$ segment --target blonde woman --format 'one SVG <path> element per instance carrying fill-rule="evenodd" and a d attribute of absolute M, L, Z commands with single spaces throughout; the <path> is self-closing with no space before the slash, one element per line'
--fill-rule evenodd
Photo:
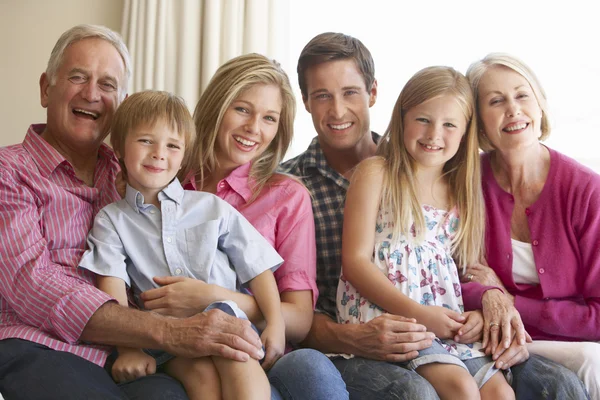
<path fill-rule="evenodd" d="M 194 118 L 198 137 L 194 149 L 192 160 L 182 172 L 186 188 L 212 192 L 238 209 L 274 247 L 284 259 L 284 263 L 275 273 L 285 325 L 286 338 L 290 344 L 303 340 L 311 326 L 314 306 L 318 295 L 315 280 L 316 248 L 313 215 L 310 197 L 304 186 L 294 179 L 275 172 L 291 142 L 295 112 L 295 101 L 287 76 L 278 63 L 258 54 L 249 54 L 232 59 L 219 68 L 203 93 L 195 109 Z M 268 346 L 263 365 L 274 388 L 274 398 L 279 394 L 284 398 L 338 399 L 348 397 L 343 380 L 335 367 L 321 352 L 307 349 L 293 351 L 277 361 L 282 355 L 269 352 Z M 224 299 L 234 300 L 259 327 L 265 322 L 253 297 L 189 279 L 166 277 L 156 279 L 164 287 L 143 293 L 146 307 L 153 309 L 169 308 L 180 315 L 191 315 L 214 301 Z"/>

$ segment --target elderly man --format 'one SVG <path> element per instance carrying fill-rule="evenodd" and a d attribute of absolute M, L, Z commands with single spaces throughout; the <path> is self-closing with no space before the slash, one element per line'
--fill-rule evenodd
<path fill-rule="evenodd" d="M 105 27 L 80 25 L 65 32 L 54 47 L 46 71 L 40 78 L 41 105 L 47 109 L 47 123 L 30 126 L 23 143 L 0 149 L 0 393 L 11 399 L 55 398 L 60 399 L 120 399 L 130 397 L 149 399 L 183 399 L 187 397 L 180 384 L 163 374 L 154 374 L 133 382 L 117 385 L 104 368 L 111 349 L 101 345 L 114 345 L 162 349 L 179 356 L 190 357 L 218 355 L 242 361 L 261 356 L 260 340 L 248 323 L 215 310 L 185 319 L 175 319 L 123 307 L 95 287 L 92 275 L 76 267 L 86 246 L 86 237 L 96 213 L 103 207 L 119 198 L 115 185 L 118 163 L 112 151 L 102 142 L 108 133 L 114 112 L 126 95 L 130 68 L 129 54 L 120 37 Z"/>

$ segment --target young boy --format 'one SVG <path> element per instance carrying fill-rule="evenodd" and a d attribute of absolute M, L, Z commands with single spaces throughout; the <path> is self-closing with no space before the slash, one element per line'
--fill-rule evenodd
<path fill-rule="evenodd" d="M 132 286 L 137 305 L 144 307 L 138 296 L 141 292 L 156 287 L 152 277 L 169 275 L 196 278 L 234 291 L 247 282 L 268 324 L 262 336 L 263 342 L 284 348 L 285 332 L 279 297 L 273 273 L 283 260 L 261 235 L 233 207 L 212 194 L 183 190 L 176 176 L 182 165 L 189 157 L 195 135 L 193 119 L 182 99 L 166 92 L 146 91 L 131 95 L 120 106 L 114 116 L 111 132 L 111 143 L 120 162 L 127 185 L 125 199 L 109 205 L 99 212 L 88 237 L 88 248 L 79 265 L 97 274 L 97 287 L 114 297 L 123 307 L 128 305 L 126 286 Z M 270 387 L 265 374 L 257 361 L 238 362 L 218 357 L 208 357 L 195 359 L 177 358 L 160 351 L 118 347 L 118 357 L 112 367 L 113 378 L 118 382 L 127 381 L 156 372 L 157 365 L 164 365 L 164 371 L 182 383 L 191 399 L 208 398 L 264 399 L 270 397 Z M 217 308 L 241 318 L 247 317 L 231 300 L 211 304 L 207 309 Z"/>

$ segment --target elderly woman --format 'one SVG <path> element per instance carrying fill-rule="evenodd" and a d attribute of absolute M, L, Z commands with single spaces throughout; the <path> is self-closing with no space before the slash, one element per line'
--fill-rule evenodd
<path fill-rule="evenodd" d="M 534 341 L 527 346 L 530 353 L 541 355 L 562 364 L 576 373 L 584 383 L 593 399 L 600 399 L 600 309 L 600 176 L 573 160 L 541 143 L 550 133 L 545 93 L 533 72 L 520 60 L 506 54 L 491 54 L 471 65 L 467 73 L 475 95 L 480 125 L 480 146 L 486 152 L 482 156 L 482 182 L 487 214 L 486 257 L 489 266 L 477 265 L 467 268 L 464 278 L 465 305 L 468 309 L 483 306 L 487 339 L 497 358 L 511 346 L 513 330 L 517 331 L 517 341 L 523 343 L 523 326 Z M 489 290 L 491 286 L 502 290 Z"/>

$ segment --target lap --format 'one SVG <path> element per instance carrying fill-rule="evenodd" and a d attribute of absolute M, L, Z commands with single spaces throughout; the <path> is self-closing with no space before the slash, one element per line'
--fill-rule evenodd
<path fill-rule="evenodd" d="M 56 351 L 39 344 L 19 339 L 5 339 L 0 342 L 0 391 L 6 398 L 15 399 L 31 399 L 36 398 L 73 399 L 162 399 L 165 392 L 172 394 L 169 398 L 178 399 L 187 399 L 185 392 L 179 383 L 163 374 L 154 375 L 121 385 L 117 385 L 111 378 L 105 369 L 80 357 L 66 352 Z"/>

